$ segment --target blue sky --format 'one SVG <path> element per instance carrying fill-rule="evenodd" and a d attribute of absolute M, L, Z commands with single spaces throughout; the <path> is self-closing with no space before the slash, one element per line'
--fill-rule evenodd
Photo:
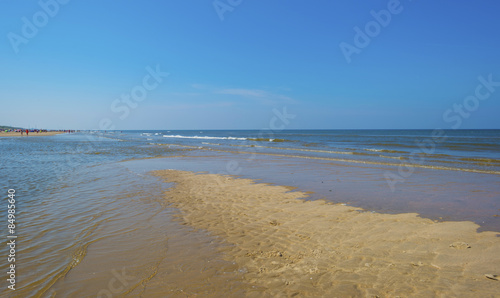
<path fill-rule="evenodd" d="M 59 0 L 25 1 L 1 0 L 0 5 L 0 90 L 0 125 L 62 129 L 95 129 L 112 127 L 119 129 L 267 129 L 275 108 L 297 116 L 285 127 L 289 129 L 454 128 L 500 128 L 500 88 L 494 84 L 500 81 L 499 1 L 425 1 L 421 0 L 361 1 L 230 0 L 204 1 L 95 1 Z M 356 51 L 349 55 L 343 53 L 342 44 L 354 47 Z M 478 87 L 484 99 L 479 100 L 475 94 Z M 478 77 L 491 81 L 487 88 Z M 161 73 L 157 81 L 150 71 Z M 380 15 L 378 22 L 373 13 Z"/>

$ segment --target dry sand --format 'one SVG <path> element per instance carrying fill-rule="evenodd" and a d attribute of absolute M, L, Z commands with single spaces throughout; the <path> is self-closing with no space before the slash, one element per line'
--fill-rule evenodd
<path fill-rule="evenodd" d="M 22 136 L 20 132 L 1 132 L 0 130 L 0 137 L 27 137 L 26 133 L 24 132 Z M 28 137 L 35 136 L 50 136 L 65 133 L 63 132 L 42 132 L 38 133 L 34 132 L 30 132 L 28 136 Z"/>
<path fill-rule="evenodd" d="M 247 296 L 259 297 L 265 296 L 380 297 L 500 297 L 500 281 L 494 279 L 500 274 L 500 239 L 495 232 L 476 233 L 478 226 L 471 222 L 437 222 L 419 217 L 415 214 L 399 214 L 395 215 L 366 212 L 362 209 L 319 201 L 305 201 L 306 194 L 299 192 L 290 192 L 290 188 L 259 183 L 250 180 L 210 174 L 197 174 L 190 172 L 165 170 L 153 172 L 176 186 L 165 193 L 165 199 L 180 210 L 179 219 L 195 228 L 205 230 L 231 244 L 225 247 L 223 253 L 227 260 L 236 263 L 240 271 L 244 272 L 244 282 L 240 284 Z M 204 291 L 220 297 L 225 296 L 220 290 L 229 286 L 213 281 Z M 196 282 L 191 275 L 187 283 Z"/>

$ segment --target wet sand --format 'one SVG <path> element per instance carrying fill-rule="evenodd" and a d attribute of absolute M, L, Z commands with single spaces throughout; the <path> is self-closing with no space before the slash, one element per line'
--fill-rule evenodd
<path fill-rule="evenodd" d="M 0 132 L 0 137 L 27 137 L 26 132 L 25 134 L 24 132 L 22 136 L 20 132 Z M 35 136 L 50 136 L 59 134 L 63 134 L 65 132 L 42 132 L 38 133 L 34 132 L 30 132 L 28 136 L 28 137 Z"/>
<path fill-rule="evenodd" d="M 287 187 L 256 183 L 251 180 L 218 175 L 169 170 L 154 171 L 154 174 L 176 185 L 165 193 L 165 201 L 180 210 L 178 219 L 183 223 L 207 232 L 227 243 L 221 249 L 225 260 L 234 263 L 243 274 L 243 280 L 231 287 L 248 296 L 321 296 L 338 297 L 355 296 L 359 297 L 436 296 L 494 297 L 500 293 L 500 283 L 495 276 L 500 274 L 500 238 L 496 232 L 477 232 L 478 225 L 471 222 L 438 222 L 418 217 L 416 213 L 398 214 L 385 214 L 366 212 L 362 209 L 323 201 L 307 201 L 305 193 L 293 191 Z M 217 296 L 223 296 L 228 286 L 215 279 L 198 290 Z M 195 276 L 189 276 L 189 280 L 179 279 L 179 289 L 193 283 L 198 284 Z"/>

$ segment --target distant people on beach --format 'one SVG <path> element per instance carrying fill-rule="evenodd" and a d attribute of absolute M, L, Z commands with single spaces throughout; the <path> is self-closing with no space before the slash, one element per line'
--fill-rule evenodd
<path fill-rule="evenodd" d="M 78 130 L 63 130 L 61 129 L 57 130 L 37 129 L 30 129 L 18 128 L 4 129 L 4 128 L 0 126 L 0 133 L 2 137 L 4 132 L 6 134 L 11 133 L 13 134 L 20 133 L 22 137 L 26 132 L 26 136 L 29 136 L 29 133 L 35 133 L 38 135 L 40 135 L 44 133 L 57 133 L 55 132 L 64 133 L 75 133 L 80 131 Z"/>

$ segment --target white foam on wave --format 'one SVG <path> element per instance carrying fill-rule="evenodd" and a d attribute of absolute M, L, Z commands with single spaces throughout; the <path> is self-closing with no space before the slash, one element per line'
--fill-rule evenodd
<path fill-rule="evenodd" d="M 191 136 L 173 135 L 163 135 L 163 137 L 170 138 L 175 138 L 194 139 L 209 139 L 228 140 L 247 140 L 247 138 L 228 137 L 219 137 L 201 136 Z"/>

